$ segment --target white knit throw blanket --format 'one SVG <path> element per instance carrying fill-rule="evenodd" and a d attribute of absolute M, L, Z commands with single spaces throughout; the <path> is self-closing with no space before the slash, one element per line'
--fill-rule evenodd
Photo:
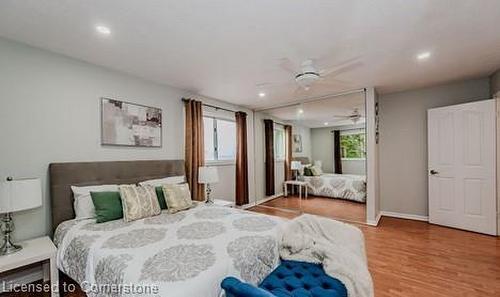
<path fill-rule="evenodd" d="M 351 225 L 337 221 L 312 215 L 303 215 L 290 221 L 284 226 L 280 250 L 280 255 L 282 259 L 317 263 L 321 263 L 326 273 L 330 276 L 339 280 L 345 285 L 349 297 L 373 297 L 374 293 L 372 279 L 368 270 L 365 249 L 364 238 L 362 232 L 357 228 Z"/>

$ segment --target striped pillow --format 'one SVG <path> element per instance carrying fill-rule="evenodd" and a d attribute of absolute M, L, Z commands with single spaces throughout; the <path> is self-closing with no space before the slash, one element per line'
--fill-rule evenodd
<path fill-rule="evenodd" d="M 142 186 L 130 185 L 120 185 L 119 187 L 120 195 L 122 200 L 124 221 L 128 222 L 140 219 L 161 214 L 161 209 L 156 195 L 155 188 L 149 185 Z"/>

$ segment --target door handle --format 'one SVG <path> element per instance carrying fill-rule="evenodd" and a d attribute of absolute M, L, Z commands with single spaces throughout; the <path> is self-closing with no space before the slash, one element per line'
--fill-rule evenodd
<path fill-rule="evenodd" d="M 435 170 L 431 169 L 430 172 L 431 175 L 435 175 L 439 174 L 439 172 Z"/>

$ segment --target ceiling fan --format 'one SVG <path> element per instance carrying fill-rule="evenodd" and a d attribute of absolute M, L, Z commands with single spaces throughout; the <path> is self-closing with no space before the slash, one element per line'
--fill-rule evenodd
<path fill-rule="evenodd" d="M 280 64 L 281 68 L 293 75 L 294 82 L 297 86 L 295 92 L 310 90 L 313 86 L 319 84 L 332 86 L 339 83 L 348 84 L 350 83 L 334 78 L 344 72 L 348 71 L 361 64 L 358 58 L 353 58 L 345 61 L 333 67 L 324 69 L 318 68 L 315 64 L 315 60 L 311 59 L 304 60 L 297 68 L 291 60 L 287 58 L 282 58 Z M 288 82 L 285 84 L 289 84 L 293 82 Z M 261 86 L 267 84 L 258 84 Z M 328 77 L 328 81 L 324 80 Z"/>
<path fill-rule="evenodd" d="M 353 112 L 351 114 L 347 115 L 334 115 L 333 117 L 339 121 L 346 120 L 350 120 L 355 124 L 365 117 L 360 113 L 358 108 L 354 108 Z"/>

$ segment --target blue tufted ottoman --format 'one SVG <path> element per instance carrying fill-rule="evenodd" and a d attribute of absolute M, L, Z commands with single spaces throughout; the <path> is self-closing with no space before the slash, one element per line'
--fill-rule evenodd
<path fill-rule="evenodd" d="M 345 286 L 338 280 L 327 275 L 321 265 L 303 262 L 282 260 L 281 264 L 262 281 L 258 288 L 249 284 L 244 283 L 233 277 L 229 277 L 223 280 L 221 286 L 225 291 L 227 297 L 347 297 L 347 292 Z"/>

